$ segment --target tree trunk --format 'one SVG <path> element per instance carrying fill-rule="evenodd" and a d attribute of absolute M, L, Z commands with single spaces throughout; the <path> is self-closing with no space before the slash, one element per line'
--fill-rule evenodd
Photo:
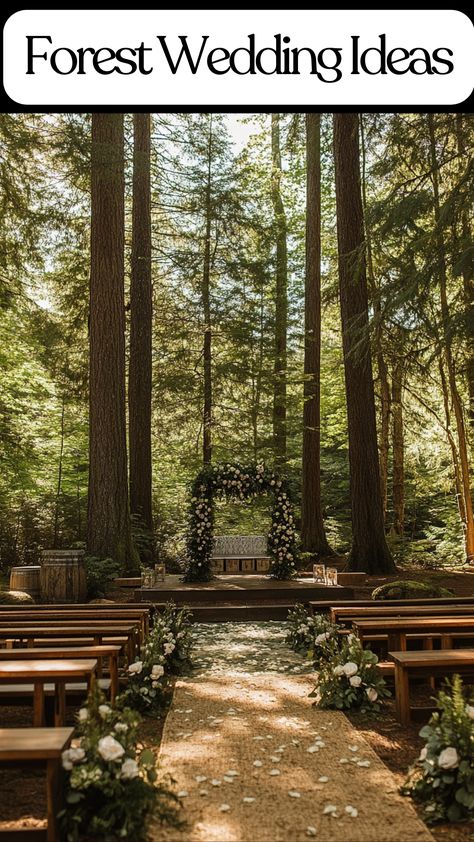
<path fill-rule="evenodd" d="M 58 464 L 57 486 L 56 491 L 54 518 L 53 541 L 53 548 L 57 548 L 59 535 L 59 509 L 62 486 L 63 460 L 64 450 L 65 426 L 65 399 L 63 396 L 62 403 L 60 430 L 60 448 Z"/>
<path fill-rule="evenodd" d="M 89 477 L 87 546 L 89 553 L 103 558 L 111 557 L 122 563 L 124 570 L 137 571 L 138 560 L 131 538 L 128 498 L 126 431 L 124 273 L 124 189 L 123 114 L 93 112 L 92 117 L 91 203 L 91 261 L 89 330 L 90 334 L 89 431 Z"/>
<path fill-rule="evenodd" d="M 320 557 L 332 554 L 326 536 L 323 521 L 321 502 L 320 463 L 320 391 L 321 317 L 321 176 L 320 153 L 320 113 L 307 113 L 306 118 L 307 196 L 306 205 L 306 244 L 304 390 L 303 429 L 301 534 L 303 550 Z"/>
<path fill-rule="evenodd" d="M 396 535 L 402 537 L 404 533 L 404 437 L 403 414 L 403 381 L 404 375 L 403 358 L 401 354 L 394 364 L 392 375 L 392 407 L 393 429 L 393 483 L 392 487 L 394 516 L 393 521 L 393 530 Z"/>
<path fill-rule="evenodd" d="M 138 517 L 144 528 L 151 533 L 153 528 L 152 511 L 152 464 L 151 431 L 152 353 L 152 289 L 151 266 L 151 208 L 150 175 L 150 142 L 151 120 L 150 113 L 134 114 L 132 235 L 130 302 L 130 348 L 128 397 L 129 417 L 130 511 Z"/>
<path fill-rule="evenodd" d="M 379 451 L 381 488 L 384 524 L 386 520 L 388 485 L 388 468 L 391 400 L 388 370 L 383 351 L 382 342 L 382 314 L 380 292 L 376 283 L 373 260 L 371 232 L 367 220 L 366 173 L 366 150 L 363 115 L 360 115 L 360 127 L 362 162 L 362 199 L 367 261 L 367 277 L 374 314 L 375 328 L 374 334 L 375 356 L 377 366 L 378 380 L 380 384 L 380 413 L 381 417 Z"/>
<path fill-rule="evenodd" d="M 208 168 L 206 188 L 205 223 L 205 232 L 202 289 L 202 296 L 204 323 L 203 354 L 203 375 L 204 379 L 203 388 L 203 460 L 204 464 L 210 463 L 212 459 L 212 332 L 210 302 L 211 238 L 211 222 L 212 218 L 211 199 L 212 177 L 212 115 L 210 115 L 208 143 Z"/>
<path fill-rule="evenodd" d="M 469 401 L 468 416 L 471 434 L 471 446 L 474 447 L 474 262 L 471 251 L 470 256 L 464 259 L 462 270 L 467 339 L 466 348 L 466 373 Z M 464 250 L 471 249 L 472 239 L 468 210 L 464 205 L 461 214 L 461 243 Z M 458 150 L 462 164 L 465 160 L 466 149 L 462 114 L 456 114 L 456 130 Z"/>
<path fill-rule="evenodd" d="M 445 428 L 452 457 L 456 497 L 460 520 L 465 531 L 466 523 L 466 515 L 461 473 L 458 452 L 455 439 L 452 430 L 449 389 L 445 372 L 443 359 L 439 358 L 439 368 L 443 399 L 446 422 Z"/>
<path fill-rule="evenodd" d="M 284 469 L 287 456 L 286 401 L 287 351 L 288 290 L 287 243 L 287 222 L 281 192 L 280 114 L 271 114 L 272 175 L 271 182 L 271 190 L 276 236 L 276 283 L 275 306 L 275 347 L 273 413 L 273 432 L 275 463 L 278 469 Z"/>
<path fill-rule="evenodd" d="M 461 399 L 457 384 L 455 366 L 450 331 L 450 315 L 447 291 L 447 279 L 446 256 L 443 234 L 440 223 L 441 215 L 441 206 L 439 188 L 439 168 L 436 151 L 436 143 L 434 119 L 432 114 L 428 114 L 428 127 L 430 146 L 433 193 L 433 203 L 435 227 L 435 239 L 438 256 L 440 299 L 445 361 L 449 390 L 456 426 L 460 473 L 465 514 L 464 535 L 466 559 L 470 562 L 474 562 L 474 526 L 473 507 L 470 486 L 470 473 L 467 440 Z"/>
<path fill-rule="evenodd" d="M 370 573 L 395 572 L 395 566 L 385 538 L 375 414 L 375 405 L 369 333 L 368 304 L 363 217 L 359 164 L 358 117 L 356 113 L 334 114 L 334 139 L 340 298 L 349 439 L 350 485 L 353 536 L 348 568 L 353 571 L 365 571 Z"/>

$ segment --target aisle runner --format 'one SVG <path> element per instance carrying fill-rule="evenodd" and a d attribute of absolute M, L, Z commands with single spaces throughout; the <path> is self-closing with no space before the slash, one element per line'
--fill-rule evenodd
<path fill-rule="evenodd" d="M 432 842 L 432 837 L 416 815 L 408 800 L 399 796 L 392 775 L 341 713 L 313 709 L 308 694 L 314 685 L 310 675 L 295 675 L 308 669 L 308 664 L 285 648 L 281 623 L 254 623 L 196 627 L 196 656 L 200 661 L 199 675 L 179 681 L 164 731 L 160 760 L 175 778 L 182 798 L 187 827 L 182 831 L 157 827 L 152 830 L 150 839 L 171 842 L 298 842 L 312 838 L 328 842 Z"/>

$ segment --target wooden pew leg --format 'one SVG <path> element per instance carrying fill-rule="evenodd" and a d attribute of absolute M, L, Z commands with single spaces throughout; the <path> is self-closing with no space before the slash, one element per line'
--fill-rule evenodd
<path fill-rule="evenodd" d="M 408 672 L 399 664 L 395 662 L 395 692 L 396 696 L 395 700 L 396 706 L 396 717 L 401 724 L 406 725 L 410 723 L 409 685 Z"/>
<path fill-rule="evenodd" d="M 453 638 L 451 635 L 447 634 L 442 634 L 441 637 L 441 649 L 447 650 L 448 649 L 452 649 L 453 647 Z"/>
<path fill-rule="evenodd" d="M 433 637 L 426 637 L 423 641 L 423 650 L 429 651 L 433 651 Z M 434 676 L 430 676 L 428 680 L 429 685 L 434 691 L 436 686 Z"/>
<path fill-rule="evenodd" d="M 61 681 L 55 684 L 55 698 L 54 723 L 56 727 L 64 726 L 66 718 L 66 701 L 65 682 Z"/>
<path fill-rule="evenodd" d="M 44 725 L 45 712 L 44 707 L 44 687 L 42 682 L 35 682 L 34 685 L 33 712 L 33 723 L 34 727 L 43 727 Z"/>
<path fill-rule="evenodd" d="M 110 687 L 110 693 L 111 701 L 114 702 L 118 691 L 118 659 L 116 655 L 109 657 L 109 668 L 111 684 Z"/>

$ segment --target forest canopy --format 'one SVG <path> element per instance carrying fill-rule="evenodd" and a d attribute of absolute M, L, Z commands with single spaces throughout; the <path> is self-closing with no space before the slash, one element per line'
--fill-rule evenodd
<path fill-rule="evenodd" d="M 121 124 L 93 128 L 93 114 L 0 114 L 0 357 L 0 566 L 37 561 L 41 547 L 82 546 L 87 542 L 90 407 L 101 401 L 100 385 L 90 378 L 90 341 L 103 322 L 90 310 L 99 291 L 91 246 L 95 223 L 116 248 L 121 213 L 124 217 L 123 267 L 113 262 L 117 335 L 125 337 L 127 424 L 118 436 L 141 467 L 148 456 L 139 450 L 133 428 L 151 422 L 151 512 L 131 478 L 131 539 L 142 557 L 171 560 L 183 556 L 190 486 L 205 462 L 273 464 L 289 479 L 300 528 L 304 428 L 314 430 L 303 409 L 310 400 L 320 400 L 320 506 L 327 548 L 342 555 L 350 550 L 353 537 L 349 481 L 348 366 L 361 370 L 369 354 L 374 388 L 378 467 L 384 534 L 396 562 L 415 560 L 426 565 L 474 561 L 474 531 L 471 494 L 474 433 L 474 292 L 472 222 L 474 126 L 470 115 L 393 113 L 357 114 L 351 128 L 336 115 L 322 114 L 316 127 L 305 114 L 181 114 L 119 115 Z M 216 529 L 222 533 L 267 533 L 271 520 L 265 497 L 216 507 Z M 110 203 L 104 218 L 98 140 L 119 137 L 123 125 L 123 156 L 109 165 L 122 170 L 123 205 Z M 350 241 L 363 263 L 367 292 L 367 323 L 355 317 L 354 292 L 343 273 Z M 308 363 L 308 307 L 321 314 L 319 397 L 309 387 L 315 371 Z M 349 147 L 353 140 L 352 173 L 360 172 L 360 207 L 351 212 L 347 202 Z M 320 301 L 310 298 L 308 267 L 318 254 L 315 281 Z M 318 226 L 321 241 L 310 258 L 308 218 Z M 142 299 L 144 263 L 149 267 L 150 300 Z M 143 201 L 150 221 L 148 238 L 142 215 Z M 151 396 L 149 410 L 140 397 L 145 387 Z M 151 331 L 140 329 L 143 312 Z M 150 348 L 150 367 L 141 368 Z"/>

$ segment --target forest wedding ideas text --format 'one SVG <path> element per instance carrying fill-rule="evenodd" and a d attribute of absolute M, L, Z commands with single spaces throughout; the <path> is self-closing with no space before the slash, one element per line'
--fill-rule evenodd
<path fill-rule="evenodd" d="M 295 46 L 290 36 L 279 33 L 274 35 L 271 44 L 261 44 L 255 34 L 251 32 L 242 45 L 232 49 L 214 43 L 209 35 L 194 36 L 180 35 L 172 39 L 165 35 L 157 34 L 155 40 L 132 45 L 112 46 L 107 45 L 70 47 L 57 44 L 50 34 L 26 35 L 25 71 L 27 76 L 42 73 L 46 67 L 59 76 L 97 74 L 104 76 L 115 74 L 126 75 L 170 72 L 173 76 L 181 72 L 195 75 L 203 71 L 219 76 L 231 73 L 241 76 L 260 74 L 266 76 L 310 75 L 325 83 L 337 83 L 343 76 L 342 66 L 344 51 L 350 52 L 350 60 L 346 65 L 350 75 L 392 75 L 401 76 L 407 74 L 444 76 L 454 71 L 454 51 L 444 45 L 431 50 L 419 45 L 391 44 L 385 32 L 379 35 L 376 43 L 370 43 L 359 35 L 351 35 L 348 47 L 334 46 Z"/>

